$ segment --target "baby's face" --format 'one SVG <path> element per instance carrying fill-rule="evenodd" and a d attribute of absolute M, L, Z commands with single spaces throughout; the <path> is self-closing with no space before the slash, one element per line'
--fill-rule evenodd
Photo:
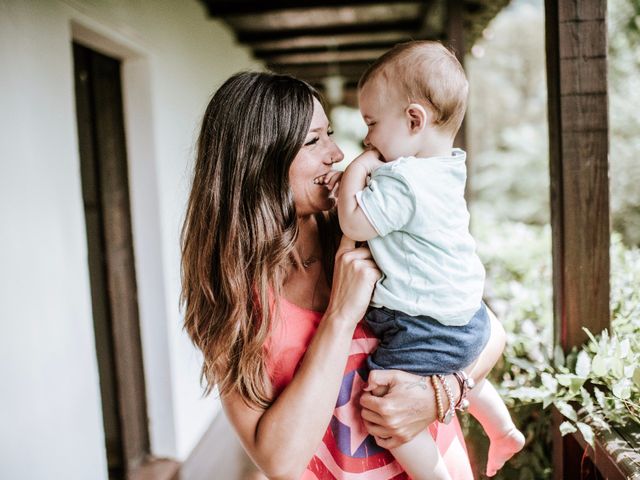
<path fill-rule="evenodd" d="M 392 161 L 400 157 L 416 155 L 411 150 L 409 138 L 410 132 L 410 123 L 405 114 L 405 103 L 393 89 L 389 88 L 385 79 L 378 77 L 367 82 L 359 92 L 359 107 L 364 120 L 368 127 L 368 132 L 363 143 L 369 147 L 374 148 L 383 156 L 383 161 Z"/>

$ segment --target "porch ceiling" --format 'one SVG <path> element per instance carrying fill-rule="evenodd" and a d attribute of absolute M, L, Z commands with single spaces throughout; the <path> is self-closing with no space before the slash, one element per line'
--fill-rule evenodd
<path fill-rule="evenodd" d="M 489 22 L 510 0 L 459 0 L 460 9 L 450 8 L 457 0 L 205 0 L 201 0 L 206 6 L 211 16 L 222 19 L 234 30 L 238 41 L 250 47 L 255 57 L 264 61 L 267 67 L 273 71 L 292 74 L 307 81 L 324 92 L 327 78 L 339 76 L 344 86 L 346 103 L 353 103 L 355 86 L 363 70 L 385 51 L 397 43 L 414 39 L 448 40 L 453 11 L 461 12 L 466 48 L 470 48 Z"/>

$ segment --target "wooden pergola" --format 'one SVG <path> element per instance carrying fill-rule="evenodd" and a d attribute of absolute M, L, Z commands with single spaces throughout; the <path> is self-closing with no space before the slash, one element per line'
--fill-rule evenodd
<path fill-rule="evenodd" d="M 546 45 L 549 123 L 555 341 L 566 351 L 586 340 L 582 327 L 597 333 L 610 325 L 609 296 L 609 253 L 610 235 L 609 216 L 606 0 L 546 0 Z M 360 75 L 371 62 L 396 43 L 412 39 L 437 39 L 452 45 L 461 55 L 470 48 L 491 19 L 507 4 L 509 0 L 403 0 L 307 0 L 303 2 L 291 0 L 203 0 L 211 16 L 221 18 L 235 31 L 238 41 L 249 46 L 257 58 L 264 61 L 268 69 L 292 74 L 309 82 L 330 96 L 331 82 L 339 82 L 343 92 L 341 103 L 356 106 L 355 86 Z M 613 447 L 614 443 L 599 435 L 595 449 L 589 448 L 579 432 L 563 438 L 557 433 L 554 439 L 554 479 L 587 478 L 585 472 L 591 469 L 595 478 L 630 478 L 640 471 L 637 455 L 627 447 Z M 590 460 L 584 463 L 584 452 Z M 557 422 L 561 414 L 554 412 Z"/>
<path fill-rule="evenodd" d="M 262 1 L 258 0 L 203 0 L 211 16 L 222 18 L 235 31 L 238 41 L 250 47 L 255 57 L 263 61 L 270 70 L 294 75 L 312 84 L 326 95 L 331 82 L 338 78 L 344 93 L 339 103 L 356 106 L 355 87 L 360 76 L 367 66 L 395 44 L 413 39 L 428 39 L 448 41 L 460 52 L 465 52 L 462 32 L 470 46 L 498 11 L 507 4 L 509 0 L 466 0 L 462 1 L 426 0 L 307 0 L 303 1 L 285 0 Z"/>

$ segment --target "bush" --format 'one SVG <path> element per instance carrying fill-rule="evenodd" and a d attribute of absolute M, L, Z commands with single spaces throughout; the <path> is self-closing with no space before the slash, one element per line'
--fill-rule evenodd
<path fill-rule="evenodd" d="M 589 443 L 593 438 L 592 424 L 604 429 L 635 422 L 640 425 L 640 290 L 640 249 L 625 247 L 619 234 L 612 236 L 611 255 L 611 310 L 612 314 L 611 333 L 597 332 L 581 349 L 575 349 L 565 358 L 561 351 L 552 349 L 551 252 L 549 227 L 505 222 L 498 224 L 485 217 L 476 217 L 475 235 L 478 241 L 478 250 L 487 270 L 486 300 L 501 320 L 507 332 L 507 345 L 503 359 L 493 370 L 490 377 L 509 406 L 515 423 L 527 437 L 526 448 L 498 473 L 497 479 L 543 479 L 551 477 L 551 432 L 550 405 L 555 405 L 566 418 L 560 429 L 564 434 L 579 429 Z M 484 470 L 487 442 L 482 429 L 467 415 L 465 423 L 474 462 L 480 471 Z M 579 404 L 582 409 L 575 411 L 574 404 Z"/>
<path fill-rule="evenodd" d="M 492 371 L 489 378 L 499 391 L 510 409 L 514 421 L 527 439 L 525 449 L 507 464 L 495 478 L 502 479 L 542 480 L 551 477 L 551 460 L 548 454 L 551 450 L 550 413 L 539 406 L 513 398 L 510 394 L 514 389 L 537 386 L 540 382 L 538 373 L 546 369 L 551 357 L 552 335 L 551 234 L 549 226 L 530 225 L 516 222 L 495 221 L 492 217 L 477 211 L 474 215 L 474 232 L 478 245 L 478 251 L 487 271 L 485 299 L 502 323 L 507 333 L 507 345 L 502 359 Z M 463 423 L 466 430 L 472 461 L 477 471 L 476 476 L 485 469 L 488 441 L 482 429 L 471 416 L 465 415 Z"/>

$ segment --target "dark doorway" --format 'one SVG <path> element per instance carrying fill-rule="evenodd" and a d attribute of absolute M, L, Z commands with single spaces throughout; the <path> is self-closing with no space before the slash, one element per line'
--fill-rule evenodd
<path fill-rule="evenodd" d="M 144 460 L 149 451 L 149 440 L 133 250 L 125 138 L 119 61 L 75 43 L 73 43 L 76 104 L 82 185 L 86 225 L 96 351 L 99 371 L 109 476 L 113 480 L 126 479 Z"/>

